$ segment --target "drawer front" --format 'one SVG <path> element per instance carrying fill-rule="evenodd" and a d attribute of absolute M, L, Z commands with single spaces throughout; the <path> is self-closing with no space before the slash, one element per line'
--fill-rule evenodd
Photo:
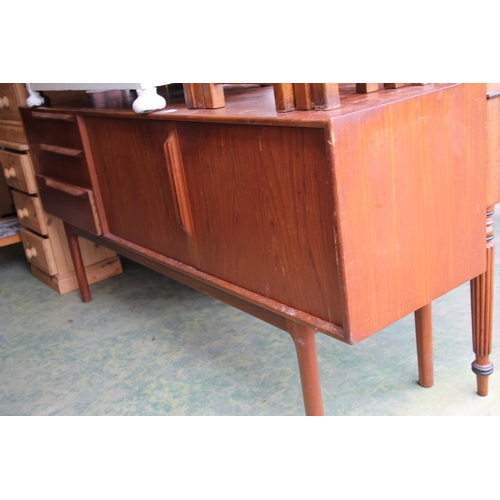
<path fill-rule="evenodd" d="M 37 174 L 36 176 L 40 195 L 44 208 L 47 213 L 59 218 L 68 223 L 97 235 L 102 234 L 93 194 L 90 190 L 68 184 Z"/>
<path fill-rule="evenodd" d="M 44 235 L 48 235 L 47 225 L 44 211 L 40 200 L 38 197 L 29 195 L 18 191 L 12 191 L 12 195 L 19 220 L 24 226 L 40 234 Z"/>
<path fill-rule="evenodd" d="M 27 259 L 30 263 L 52 276 L 58 274 L 57 266 L 52 248 L 49 239 L 40 236 L 24 228 L 19 231 Z"/>
<path fill-rule="evenodd" d="M 78 150 L 43 144 L 31 143 L 31 150 L 37 169 L 37 173 L 57 180 L 63 182 L 88 189 L 92 188 L 88 167 L 82 150 Z"/>
<path fill-rule="evenodd" d="M 7 184 L 11 187 L 30 194 L 35 194 L 37 191 L 36 180 L 35 180 L 33 168 L 29 154 L 14 153 L 0 150 L 0 165 L 6 180 Z"/>
<path fill-rule="evenodd" d="M 18 98 L 15 87 L 16 84 L 8 83 L 2 83 L 0 86 L 0 119 L 7 120 L 13 120 L 20 121 L 21 117 L 18 108 L 19 105 Z"/>
<path fill-rule="evenodd" d="M 27 139 L 25 135 L 23 127 L 22 122 L 10 121 L 0 119 L 0 144 L 3 146 L 12 148 L 17 149 L 21 146 L 25 146 L 25 149 L 27 149 Z"/>
<path fill-rule="evenodd" d="M 31 142 L 72 149 L 81 151 L 83 148 L 76 117 L 75 115 L 62 113 L 53 113 L 45 111 L 28 109 L 20 109 L 21 112 L 28 140 Z"/>

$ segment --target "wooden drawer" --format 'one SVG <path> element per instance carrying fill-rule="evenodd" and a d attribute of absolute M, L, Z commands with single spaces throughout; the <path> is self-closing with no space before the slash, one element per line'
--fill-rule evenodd
<path fill-rule="evenodd" d="M 24 226 L 40 234 L 44 235 L 48 235 L 47 225 L 44 210 L 40 200 L 38 197 L 29 195 L 18 191 L 13 190 L 12 195 L 19 220 Z"/>
<path fill-rule="evenodd" d="M 44 208 L 47 213 L 55 216 L 75 226 L 97 235 L 102 233 L 94 199 L 93 192 L 87 189 L 64 183 L 42 175 L 36 175 L 40 195 Z"/>
<path fill-rule="evenodd" d="M 88 167 L 82 150 L 78 150 L 43 144 L 31 143 L 31 150 L 36 166 L 37 173 L 57 180 L 63 182 L 88 189 L 92 188 Z"/>
<path fill-rule="evenodd" d="M 19 95 L 19 89 L 24 89 L 24 85 L 23 87 L 18 87 L 22 84 L 2 83 L 0 86 L 0 120 L 13 120 L 20 121 L 21 119 L 20 114 L 18 109 L 19 105 L 23 105 L 26 103 L 19 101 L 23 98 L 26 91 L 24 90 L 23 96 Z"/>
<path fill-rule="evenodd" d="M 26 229 L 22 228 L 19 233 L 24 247 L 27 260 L 32 264 L 52 276 L 56 275 L 58 271 L 52 248 L 49 239 L 40 236 Z"/>
<path fill-rule="evenodd" d="M 35 194 L 37 191 L 36 180 L 35 180 L 33 168 L 29 154 L 16 153 L 0 150 L 0 164 L 7 183 L 11 187 L 30 194 Z"/>
<path fill-rule="evenodd" d="M 17 149 L 21 146 L 25 147 L 22 149 L 28 150 L 27 141 L 21 121 L 14 121 L 0 120 L 0 146 L 7 147 Z"/>
<path fill-rule="evenodd" d="M 60 113 L 53 113 L 45 111 L 27 109 L 20 109 L 23 119 L 27 137 L 30 142 L 37 143 L 82 151 L 83 147 L 77 122 L 76 116 L 72 114 Z"/>

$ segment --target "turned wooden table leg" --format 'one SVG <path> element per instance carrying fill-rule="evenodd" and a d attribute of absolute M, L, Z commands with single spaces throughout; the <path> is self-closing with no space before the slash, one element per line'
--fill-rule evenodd
<path fill-rule="evenodd" d="M 90 302 L 92 299 L 81 254 L 77 236 L 72 233 L 71 228 L 65 221 L 64 226 L 68 242 L 69 248 L 73 262 L 82 300 L 85 303 Z"/>
<path fill-rule="evenodd" d="M 472 365 L 472 371 L 476 374 L 477 380 L 477 393 L 481 396 L 488 396 L 488 378 L 494 370 L 489 358 L 492 348 L 493 291 L 494 273 L 494 236 L 493 219 L 494 207 L 487 208 L 486 229 L 486 241 L 487 265 L 485 273 L 471 281 L 471 296 L 472 318 L 473 340 L 473 348 L 476 358 Z"/>
<path fill-rule="evenodd" d="M 430 303 L 415 311 L 415 319 L 419 378 L 419 384 L 423 387 L 427 388 L 432 387 L 434 383 L 433 360 L 432 318 L 432 305 Z"/>
<path fill-rule="evenodd" d="M 316 331 L 310 328 L 287 320 L 287 330 L 294 341 L 297 353 L 301 382 L 305 408 L 307 416 L 320 416 L 324 415 L 319 371 L 316 348 L 315 337 Z"/>

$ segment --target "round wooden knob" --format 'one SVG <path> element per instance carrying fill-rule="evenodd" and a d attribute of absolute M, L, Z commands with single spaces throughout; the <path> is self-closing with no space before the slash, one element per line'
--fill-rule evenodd
<path fill-rule="evenodd" d="M 15 178 L 16 176 L 16 172 L 14 168 L 12 167 L 8 169 L 9 175 L 11 178 Z"/>
<path fill-rule="evenodd" d="M 24 207 L 25 208 L 19 209 L 17 210 L 18 218 L 21 219 L 24 217 L 28 217 L 29 215 L 28 209 Z"/>
<path fill-rule="evenodd" d="M 3 171 L 4 175 L 6 179 L 9 179 L 11 175 L 10 174 L 10 169 L 4 168 Z"/>
<path fill-rule="evenodd" d="M 2 99 L 3 105 L 7 108 L 9 108 L 10 104 L 8 99 L 7 96 L 4 96 Z"/>
<path fill-rule="evenodd" d="M 33 258 L 37 256 L 37 253 L 35 248 L 29 248 L 27 249 L 26 250 L 26 255 L 28 259 L 29 259 Z"/>

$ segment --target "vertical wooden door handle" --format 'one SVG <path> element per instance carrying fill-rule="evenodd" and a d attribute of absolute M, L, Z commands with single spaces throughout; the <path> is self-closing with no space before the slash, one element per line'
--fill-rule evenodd
<path fill-rule="evenodd" d="M 174 130 L 170 132 L 168 137 L 164 144 L 164 149 L 166 161 L 174 202 L 174 210 L 179 223 L 190 236 L 194 238 L 193 224 L 186 185 L 184 170 L 176 131 Z"/>

